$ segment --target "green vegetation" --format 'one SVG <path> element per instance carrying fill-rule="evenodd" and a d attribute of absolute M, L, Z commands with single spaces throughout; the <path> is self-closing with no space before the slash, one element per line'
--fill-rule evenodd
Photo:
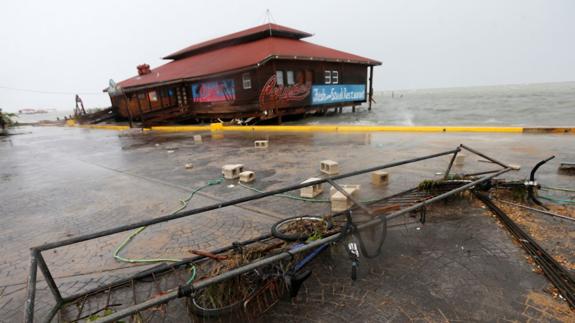
<path fill-rule="evenodd" d="M 16 124 L 16 121 L 14 119 L 16 118 L 16 114 L 12 113 L 2 112 L 2 109 L 0 109 L 0 129 L 2 129 L 12 127 Z"/>

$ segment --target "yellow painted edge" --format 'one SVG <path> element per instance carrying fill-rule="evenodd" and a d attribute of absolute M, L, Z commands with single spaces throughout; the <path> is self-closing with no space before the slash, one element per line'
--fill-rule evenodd
<path fill-rule="evenodd" d="M 329 125 L 313 125 L 309 126 L 265 126 L 243 127 L 225 127 L 224 129 L 228 131 L 254 131 L 277 132 L 496 132 L 521 133 L 524 129 L 515 127 L 451 127 L 429 126 L 369 126 Z M 243 128 L 252 128 L 250 129 L 241 129 Z"/>
<path fill-rule="evenodd" d="M 110 130 L 114 130 L 121 131 L 130 129 L 130 127 L 128 126 L 114 125 L 84 125 L 78 124 L 73 120 L 68 120 L 66 123 L 67 126 L 82 128 L 99 129 Z"/>
<path fill-rule="evenodd" d="M 575 128 L 563 127 L 509 127 L 455 126 L 379 126 L 357 125 L 285 125 L 253 126 L 226 126 L 220 123 L 211 123 L 213 124 L 197 126 L 196 125 L 182 126 L 160 126 L 143 129 L 146 131 L 171 132 L 205 132 L 209 131 L 214 132 L 319 132 L 463 132 L 486 133 L 575 133 Z M 86 128 L 116 130 L 128 130 L 130 126 L 108 125 L 81 125 L 77 124 L 72 120 L 68 120 L 65 125 Z"/>
<path fill-rule="evenodd" d="M 216 123 L 209 126 L 171 126 L 153 127 L 150 129 L 155 131 L 176 132 L 199 131 L 211 131 L 215 132 L 220 131 L 243 132 L 494 132 L 517 133 L 523 132 L 523 127 L 483 127 L 435 126 L 374 126 L 352 125 L 282 125 L 260 126 L 226 126 Z"/>
<path fill-rule="evenodd" d="M 150 128 L 150 130 L 154 131 L 167 132 L 185 132 L 204 131 L 209 131 L 211 130 L 211 126 L 155 126 Z"/>

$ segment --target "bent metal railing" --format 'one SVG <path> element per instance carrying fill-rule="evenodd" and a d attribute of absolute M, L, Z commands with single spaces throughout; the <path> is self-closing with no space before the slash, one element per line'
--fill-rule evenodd
<path fill-rule="evenodd" d="M 462 149 L 466 150 L 502 167 L 502 168 L 475 174 L 487 175 L 454 189 L 395 212 L 377 217 L 370 221 L 357 226 L 357 230 L 361 230 L 418 209 L 473 187 L 490 179 L 512 170 L 510 166 L 462 144 L 461 145 L 455 149 L 411 159 L 391 163 L 294 185 L 274 190 L 173 214 L 76 237 L 31 248 L 31 256 L 25 307 L 25 322 L 33 322 L 36 290 L 37 272 L 39 268 L 56 302 L 55 306 L 51 309 L 46 318 L 46 322 L 50 322 L 62 307 L 66 304 L 74 301 L 83 296 L 124 284 L 138 276 L 147 276 L 166 271 L 195 261 L 197 257 L 185 259 L 169 265 L 163 264 L 129 278 L 125 278 L 80 294 L 63 297 L 43 257 L 42 252 L 139 228 L 173 220 L 275 195 L 322 183 L 329 183 L 345 195 L 349 197 L 347 193 L 338 185 L 334 181 L 379 170 L 390 168 L 448 155 L 452 155 L 444 177 L 448 177 L 457 155 Z M 258 260 L 242 267 L 236 268 L 216 276 L 201 280 L 139 303 L 120 310 L 102 318 L 96 322 L 112 322 L 155 306 L 167 303 L 179 297 L 188 296 L 191 292 L 228 279 L 267 265 L 292 257 L 294 253 L 306 252 L 323 244 L 335 241 L 339 235 L 333 235 L 317 240 L 289 252 L 283 252 L 276 255 Z M 350 196 L 351 201 L 360 208 L 370 213 L 369 208 Z M 222 248 L 212 252 L 217 253 L 227 248 Z M 264 237 L 263 236 L 246 242 L 255 241 Z"/>

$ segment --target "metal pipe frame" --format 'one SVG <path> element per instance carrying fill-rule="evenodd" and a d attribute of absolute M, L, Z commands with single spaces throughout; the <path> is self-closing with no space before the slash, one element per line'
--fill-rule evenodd
<path fill-rule="evenodd" d="M 35 297 L 37 277 L 37 270 L 38 268 L 37 263 L 37 259 L 36 255 L 37 251 L 35 249 L 31 249 L 31 254 L 29 274 L 27 284 L 27 294 L 25 306 L 25 322 L 29 323 L 33 323 Z"/>
<path fill-rule="evenodd" d="M 332 182 L 336 180 L 359 175 L 375 171 L 413 163 L 424 160 L 431 159 L 447 155 L 454 154 L 453 161 L 457 153 L 463 148 L 506 168 L 495 174 L 485 177 L 456 189 L 392 214 L 388 218 L 392 218 L 434 202 L 466 189 L 510 170 L 510 167 L 468 147 L 461 145 L 455 149 L 429 155 L 391 163 L 308 182 L 294 185 L 270 191 L 228 201 L 157 218 L 121 226 L 114 228 L 80 236 L 31 248 L 31 261 L 28 281 L 27 298 L 25 306 L 25 322 L 33 322 L 37 269 L 39 265 L 56 300 L 58 307 L 88 293 L 78 294 L 70 297 L 62 298 L 60 292 L 41 255 L 42 251 L 53 249 L 127 231 L 142 227 L 169 221 L 242 203 L 251 201 L 326 182 Z M 242 273 L 243 267 L 212 278 L 201 281 L 197 287 L 194 283 L 193 288 L 201 288 L 213 283 L 218 282 Z M 137 309 L 120 317 L 126 316 L 141 310 L 140 305 L 148 304 L 150 300 L 116 313 L 122 313 L 133 308 Z M 166 270 L 175 266 L 180 266 L 202 258 L 198 257 L 182 261 L 171 266 L 163 266 Z M 378 218 L 357 227 L 361 228 L 378 223 L 382 220 Z M 294 253 L 293 251 L 280 258 L 275 259 L 283 254 L 275 255 L 269 263 L 278 261 Z M 314 242 L 299 249 L 298 252 L 302 252 L 314 247 L 306 247 L 319 245 Z M 161 302 L 153 304 L 162 304 L 173 298 L 163 301 L 169 294 L 153 299 Z M 267 259 L 245 266 L 250 267 L 255 264 L 259 266 L 265 266 Z M 124 284 L 135 277 L 110 284 L 117 286 Z M 334 236 L 315 241 L 331 242 Z M 111 322 L 108 317 L 118 319 L 116 315 L 106 317 L 102 322 Z M 230 276 L 229 273 L 237 273 Z M 164 270 L 160 267 L 158 271 Z"/>
<path fill-rule="evenodd" d="M 339 232 L 328 237 L 314 241 L 299 248 L 285 252 L 254 262 L 242 267 L 236 268 L 223 274 L 205 279 L 195 283 L 190 284 L 191 290 L 198 290 L 213 284 L 221 282 L 256 269 L 291 257 L 295 254 L 311 250 L 324 244 L 335 242 L 340 236 Z M 511 168 L 506 168 L 494 174 L 484 177 L 472 182 L 423 202 L 417 204 L 386 216 L 387 215 L 380 216 L 366 223 L 357 226 L 357 231 L 377 224 L 381 222 L 383 217 L 389 220 L 402 215 L 411 211 L 446 198 L 511 170 Z M 100 323 L 113 322 L 117 320 L 158 305 L 163 304 L 178 298 L 178 290 L 174 290 L 161 296 L 153 298 L 141 303 L 119 311 L 94 322 Z"/>
<path fill-rule="evenodd" d="M 457 155 L 461 149 L 462 148 L 458 147 L 455 152 L 454 152 L 444 176 L 444 179 L 448 179 L 450 172 L 455 160 Z"/>
<path fill-rule="evenodd" d="M 148 277 L 154 274 L 159 274 L 193 263 L 197 263 L 205 259 L 207 256 L 193 256 L 195 257 L 185 258 L 178 262 L 170 264 L 164 263 L 158 265 L 146 270 L 140 272 L 128 278 L 124 278 L 102 286 L 94 288 L 84 292 L 68 296 L 63 299 L 64 303 L 68 303 L 74 301 L 83 296 L 94 294 L 127 284 L 131 281 Z M 239 242 L 243 246 L 244 246 L 271 238 L 272 234 L 266 234 L 255 238 Z M 379 202 L 395 198 L 398 196 L 415 191 L 417 189 L 411 188 L 385 197 L 378 201 Z M 213 254 L 219 254 L 235 248 L 233 245 L 226 246 L 208 251 Z M 333 215 L 334 218 L 341 216 L 347 213 L 347 211 L 342 211 Z"/>
<path fill-rule="evenodd" d="M 38 267 L 39 267 L 43 275 L 44 276 L 48 286 L 57 302 L 58 303 L 62 303 L 63 299 L 57 286 L 53 278 L 41 253 L 42 252 L 37 252 L 36 255 L 38 263 Z"/>
<path fill-rule="evenodd" d="M 461 143 L 459 147 L 460 147 L 468 151 L 486 159 L 505 168 L 513 168 L 506 164 L 501 162 L 482 153 L 476 150 L 462 144 Z"/>

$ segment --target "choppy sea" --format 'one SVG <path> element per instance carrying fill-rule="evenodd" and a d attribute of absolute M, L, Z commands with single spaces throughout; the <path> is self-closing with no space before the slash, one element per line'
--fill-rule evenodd
<path fill-rule="evenodd" d="M 343 114 L 335 114 L 319 117 L 309 117 L 294 122 L 300 124 L 339 124 L 380 125 L 459 125 L 528 126 L 564 126 L 575 127 L 575 82 L 551 83 L 453 88 L 385 91 L 376 93 L 371 113 L 367 111 L 366 104 L 355 113 L 351 113 L 351 108 L 346 108 Z M 70 111 L 54 111 L 44 114 L 20 115 L 18 121 L 24 123 L 45 120 L 56 120 L 72 113 Z"/>
<path fill-rule="evenodd" d="M 343 114 L 320 117 L 313 117 L 298 121 L 298 123 L 325 124 L 354 124 L 373 125 L 377 124 L 388 125 L 471 125 L 514 126 L 575 126 L 575 81 L 564 83 L 552 83 L 454 88 L 388 91 L 378 92 L 374 97 L 376 102 L 369 113 L 364 107 L 354 114 L 348 112 L 352 109 L 346 108 Z"/>

